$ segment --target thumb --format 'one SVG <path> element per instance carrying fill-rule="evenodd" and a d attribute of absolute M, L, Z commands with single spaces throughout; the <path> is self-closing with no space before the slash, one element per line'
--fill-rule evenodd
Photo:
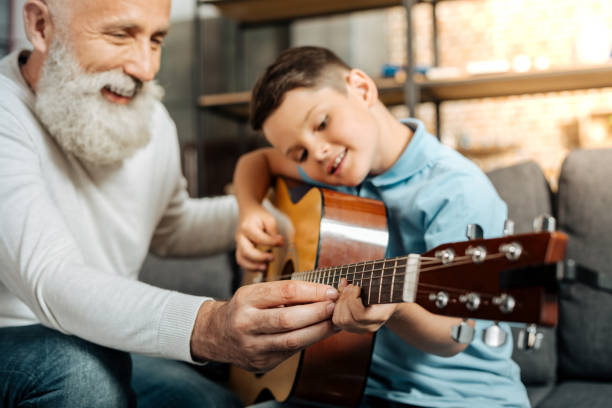
<path fill-rule="evenodd" d="M 283 236 L 279 234 L 276 219 L 272 216 L 268 216 L 270 217 L 265 217 L 263 220 L 263 226 L 265 231 L 275 240 L 276 240 L 277 244 L 282 244 L 283 240 Z"/>

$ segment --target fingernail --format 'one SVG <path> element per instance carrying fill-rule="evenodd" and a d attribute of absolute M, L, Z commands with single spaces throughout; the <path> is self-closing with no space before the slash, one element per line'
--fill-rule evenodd
<path fill-rule="evenodd" d="M 326 308 L 327 312 L 331 315 L 332 314 L 335 307 L 335 303 L 329 303 Z"/>
<path fill-rule="evenodd" d="M 328 290 L 327 288 L 326 294 L 327 298 L 331 300 L 335 300 L 339 297 L 338 292 L 336 289 L 330 288 Z"/>

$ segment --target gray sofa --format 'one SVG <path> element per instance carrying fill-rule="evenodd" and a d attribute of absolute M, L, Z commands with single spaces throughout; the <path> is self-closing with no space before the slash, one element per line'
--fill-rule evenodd
<path fill-rule="evenodd" d="M 521 368 L 521 374 L 533 406 L 539 408 L 576 407 L 603 408 L 612 407 L 612 294 L 577 283 L 560 285 L 560 322 L 556 329 L 542 329 L 544 335 L 542 346 L 536 350 L 527 351 L 516 349 L 513 356 Z M 569 237 L 567 256 L 593 269 L 612 274 L 612 172 L 612 149 L 601 150 L 580 150 L 572 152 L 564 162 L 557 193 L 553 194 L 540 168 L 533 162 L 527 162 L 489 172 L 489 177 L 509 207 L 509 218 L 515 220 L 515 233 L 532 231 L 532 220 L 540 214 L 553 214 L 557 219 L 559 229 L 567 233 Z M 140 278 L 149 283 L 192 293 L 224 298 L 231 294 L 233 269 L 231 259 L 223 255 L 201 260 L 176 260 L 164 261 L 154 258 L 147 259 Z M 213 366 L 209 368 L 217 378 L 222 379 L 224 374 L 223 368 Z"/>
<path fill-rule="evenodd" d="M 559 294 L 559 323 L 556 329 L 545 330 L 541 349 L 529 351 L 515 349 L 513 357 L 521 367 L 521 374 L 533 406 L 538 408 L 577 407 L 594 408 L 612 407 L 612 293 L 579 283 L 561 283 Z M 539 167 L 534 162 L 528 162 L 490 172 L 489 177 L 509 207 L 509 218 L 516 220 L 516 233 L 531 231 L 531 222 L 535 216 L 545 213 L 554 215 L 557 219 L 558 229 L 568 234 L 567 256 L 580 264 L 603 273 L 612 274 L 612 149 L 578 150 L 571 152 L 563 163 L 556 194 L 552 193 Z"/>

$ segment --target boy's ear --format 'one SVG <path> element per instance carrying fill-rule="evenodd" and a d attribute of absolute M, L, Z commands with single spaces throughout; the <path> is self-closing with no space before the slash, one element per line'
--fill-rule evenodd
<path fill-rule="evenodd" d="M 348 74 L 346 79 L 349 92 L 354 92 L 358 97 L 366 102 L 369 108 L 378 100 L 378 91 L 375 83 L 366 73 L 358 69 L 351 69 Z"/>
<path fill-rule="evenodd" d="M 48 6 L 45 1 L 39 0 L 28 0 L 24 6 L 23 13 L 24 25 L 27 37 L 30 42 L 36 51 L 46 54 L 51 43 L 54 28 Z"/>

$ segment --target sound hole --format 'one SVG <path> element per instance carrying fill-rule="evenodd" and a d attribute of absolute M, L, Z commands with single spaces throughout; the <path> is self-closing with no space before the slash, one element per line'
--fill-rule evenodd
<path fill-rule="evenodd" d="M 287 280 L 291 279 L 291 274 L 295 271 L 295 267 L 293 262 L 294 261 L 290 260 L 284 265 L 281 276 L 281 280 Z"/>

